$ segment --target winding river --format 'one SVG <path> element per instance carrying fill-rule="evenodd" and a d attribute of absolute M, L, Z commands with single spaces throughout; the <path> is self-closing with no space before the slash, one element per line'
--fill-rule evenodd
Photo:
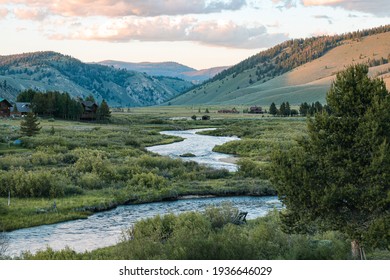
<path fill-rule="evenodd" d="M 35 252 L 48 246 L 56 250 L 62 249 L 67 246 L 78 252 L 82 252 L 116 244 L 120 240 L 122 231 L 141 219 L 169 213 L 177 214 L 189 211 L 201 211 L 210 206 L 218 206 L 228 202 L 241 211 L 248 212 L 247 219 L 253 219 L 264 215 L 273 208 L 280 209 L 282 206 L 277 197 L 228 197 L 198 198 L 180 199 L 176 201 L 145 204 L 120 206 L 112 210 L 94 214 L 87 218 L 78 220 L 17 230 L 5 234 L 10 238 L 7 254 L 11 256 L 18 256 L 24 251 Z M 212 152 L 213 146 L 240 139 L 236 137 L 218 137 L 195 134 L 199 131 L 204 131 L 204 129 L 182 131 L 167 131 L 162 133 L 169 135 L 180 136 L 186 140 L 172 144 L 149 147 L 147 150 L 172 157 L 178 157 L 185 153 L 191 153 L 196 156 L 182 160 L 191 160 L 217 168 L 225 168 L 231 171 L 237 171 L 237 165 L 222 161 L 233 156 Z"/>
<path fill-rule="evenodd" d="M 185 139 L 183 141 L 177 142 L 171 144 L 148 147 L 147 150 L 157 153 L 161 155 L 169 156 L 173 158 L 177 158 L 186 153 L 192 153 L 196 157 L 184 158 L 181 159 L 185 160 L 193 161 L 210 166 L 217 169 L 226 169 L 230 171 L 237 171 L 237 165 L 226 161 L 234 158 L 234 156 L 226 154 L 214 152 L 211 150 L 217 145 L 221 145 L 230 141 L 241 140 L 237 137 L 219 137 L 197 134 L 197 132 L 212 130 L 215 128 L 207 128 L 205 129 L 196 129 L 181 131 L 163 131 L 162 134 L 181 137 Z"/>
<path fill-rule="evenodd" d="M 44 249 L 48 246 L 56 250 L 64 249 L 67 246 L 78 252 L 82 252 L 116 244 L 120 240 L 122 231 L 126 229 L 139 220 L 146 218 L 169 213 L 178 214 L 189 211 L 202 211 L 209 206 L 217 206 L 228 202 L 242 211 L 248 212 L 247 219 L 253 219 L 260 216 L 264 216 L 267 212 L 275 208 L 279 210 L 282 206 L 276 197 L 217 197 L 213 198 L 203 198 L 183 199 L 176 201 L 145 204 L 120 206 L 112 210 L 95 214 L 85 219 L 66 222 L 51 225 L 47 225 L 18 230 L 6 233 L 10 240 L 7 254 L 11 256 L 18 256 L 22 252 L 27 250 L 35 253 L 38 249 Z"/>

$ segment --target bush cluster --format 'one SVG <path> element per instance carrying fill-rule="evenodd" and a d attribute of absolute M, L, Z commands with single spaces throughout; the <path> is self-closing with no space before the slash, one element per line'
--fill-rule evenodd
<path fill-rule="evenodd" d="M 231 224 L 231 217 L 239 210 L 226 206 L 220 208 L 211 208 L 202 213 L 191 212 L 178 215 L 169 214 L 164 216 L 158 216 L 137 222 L 133 227 L 123 232 L 121 242 L 114 246 L 80 254 L 68 249 L 56 252 L 50 249 L 36 253 L 35 255 L 25 253 L 24 258 L 29 259 L 131 259 L 137 260 L 158 259 L 185 259 L 189 260 L 230 259 L 349 259 L 349 244 L 343 236 L 335 232 L 329 232 L 311 236 L 307 235 L 287 234 L 282 231 L 281 223 L 276 212 L 272 213 L 265 217 L 254 220 L 242 225 Z"/>

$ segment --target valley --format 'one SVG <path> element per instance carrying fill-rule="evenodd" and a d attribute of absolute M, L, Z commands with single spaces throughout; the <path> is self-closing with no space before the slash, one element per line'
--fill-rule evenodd
<path fill-rule="evenodd" d="M 37 52 L 0 56 L 0 103 L 2 107 L 0 146 L 0 259 L 182 259 L 354 259 L 353 243 L 358 240 L 363 244 L 360 256 L 369 259 L 389 259 L 388 212 L 389 146 L 390 25 L 338 35 L 289 40 L 257 54 L 233 66 L 199 71 L 179 63 L 134 63 L 109 60 L 90 64 L 56 52 Z M 28 99 L 34 90 L 35 97 L 31 100 L 33 115 L 9 110 L 19 95 Z M 65 236 L 77 232 L 69 248 L 66 239 L 56 248 L 56 236 L 44 238 L 60 228 Z M 84 225 L 93 236 L 93 229 L 98 228 L 98 235 L 91 246 L 71 247 L 84 242 Z M 189 198 L 200 198 L 200 204 L 188 199 L 171 213 L 166 206 Z M 247 214 L 258 206 L 262 213 L 245 221 Z M 304 102 L 310 108 L 322 107 L 306 114 L 300 109 Z M 96 110 L 89 119 L 87 110 L 95 104 Z M 277 197 L 281 200 L 261 208 L 264 201 L 275 201 Z M 209 198 L 219 201 L 218 205 L 206 203 Z M 30 247 L 23 251 L 23 242 L 31 242 Z M 14 248 L 12 253 L 7 254 L 9 241 Z M 40 242 L 46 242 L 54 247 L 41 247 Z M 252 203 L 255 208 L 248 210 L 244 206 Z M 28 241 L 31 232 L 37 239 Z M 231 204 L 235 198 L 243 203 Z M 34 231 L 34 226 L 45 231 Z M 271 113 L 272 102 L 276 111 Z M 28 128 L 35 131 L 27 135 Z"/>

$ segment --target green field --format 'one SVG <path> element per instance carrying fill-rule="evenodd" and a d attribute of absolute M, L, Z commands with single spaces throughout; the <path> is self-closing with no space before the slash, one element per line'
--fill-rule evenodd
<path fill-rule="evenodd" d="M 88 217 L 95 212 L 110 209 L 122 204 L 171 200 L 183 195 L 276 195 L 269 179 L 270 155 L 276 150 L 287 149 L 306 134 L 306 118 L 279 118 L 266 115 L 234 114 L 217 114 L 219 106 L 197 106 L 179 107 L 156 107 L 136 108 L 113 113 L 110 123 L 92 123 L 45 119 L 40 119 L 42 130 L 36 137 L 21 137 L 22 147 L 9 146 L 8 142 L 18 139 L 20 120 L 1 120 L 5 133 L 0 136 L 0 204 L 1 226 L 4 231 Z M 70 249 L 55 253 L 50 249 L 35 255 L 25 254 L 24 259 L 146 259 L 154 258 L 187 259 L 196 248 L 203 248 L 192 258 L 205 258 L 206 251 L 217 250 L 209 257 L 241 259 L 256 258 L 283 259 L 344 259 L 349 257 L 349 241 L 343 236 L 335 232 L 312 235 L 290 235 L 282 232 L 282 224 L 275 213 L 242 226 L 237 226 L 230 224 L 218 209 L 209 209 L 215 213 L 208 217 L 201 214 L 187 214 L 182 216 L 150 219 L 137 225 L 134 232 L 130 231 L 118 245 L 79 255 Z M 233 154 L 238 157 L 239 172 L 232 173 L 156 155 L 146 151 L 144 147 L 173 142 L 181 139 L 159 134 L 161 130 L 175 130 L 205 127 L 216 127 L 207 134 L 222 136 L 235 135 L 243 139 L 215 147 L 216 151 Z M 165 223 L 176 225 L 168 242 L 157 242 Z M 201 118 L 207 108 L 212 119 L 206 121 L 190 119 L 194 114 Z M 194 225 L 198 224 L 200 230 L 186 228 L 185 220 L 193 221 Z M 373 258 L 387 258 L 387 253 L 372 251 Z M 130 242 L 133 234 L 140 236 L 137 242 Z M 7 206 L 9 189 L 11 193 L 11 204 Z M 217 227 L 212 220 L 225 221 Z M 175 249 L 179 244 L 183 249 L 180 253 Z M 187 234 L 191 234 L 194 238 L 189 242 Z M 235 106 L 240 111 L 246 106 Z M 156 231 L 148 232 L 152 226 Z M 57 209 L 52 208 L 55 200 Z M 331 240 L 324 243 L 320 240 Z"/>
<path fill-rule="evenodd" d="M 207 121 L 186 119 L 200 110 L 181 107 L 154 107 L 133 109 L 128 112 L 114 114 L 111 123 L 107 124 L 76 122 L 48 119 L 41 119 L 42 132 L 34 137 L 24 137 L 22 147 L 2 143 L 0 160 L 1 174 L 1 193 L 0 204 L 3 210 L 1 225 L 4 230 L 9 230 L 85 217 L 96 211 L 107 209 L 126 203 L 140 203 L 174 198 L 180 195 L 197 194 L 241 194 L 262 193 L 262 187 L 266 190 L 263 194 L 272 193 L 265 170 L 253 176 L 248 176 L 244 168 L 249 164 L 266 165 L 269 159 L 270 147 L 278 143 L 289 143 L 293 140 L 287 135 L 301 132 L 305 122 L 302 118 L 287 120 L 255 115 L 219 114 L 215 112 L 218 108 L 214 107 L 207 108 L 210 112 L 211 120 Z M 222 146 L 215 149 L 241 156 L 243 167 L 237 174 L 217 171 L 201 166 L 154 155 L 144 150 L 146 146 L 168 143 L 181 139 L 158 134 L 162 130 L 199 128 L 203 127 L 217 127 L 215 134 L 221 135 L 236 134 L 244 139 L 235 143 L 233 148 L 229 146 Z M 8 134 L 1 139 L 18 140 L 20 120 L 3 120 L 3 126 L 9 128 Z M 255 143 L 256 150 L 248 152 L 248 144 Z M 11 193 L 11 206 L 6 206 L 9 189 Z M 58 212 L 50 211 L 55 199 Z M 260 147 L 272 142 L 274 142 L 264 150 Z M 39 185 L 46 185 L 45 189 L 40 189 Z"/>

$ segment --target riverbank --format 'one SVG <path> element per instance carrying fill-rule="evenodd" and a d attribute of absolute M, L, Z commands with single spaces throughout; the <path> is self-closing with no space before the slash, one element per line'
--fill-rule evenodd
<path fill-rule="evenodd" d="M 103 247 L 111 246 L 116 244 L 120 238 L 122 231 L 130 229 L 132 225 L 139 221 L 157 216 L 162 216 L 168 214 L 178 214 L 190 212 L 198 212 L 202 213 L 211 207 L 218 207 L 225 208 L 228 204 L 236 209 L 249 213 L 247 218 L 252 219 L 262 216 L 274 209 L 280 209 L 282 206 L 276 197 L 250 197 L 246 196 L 234 197 L 218 197 L 196 198 L 166 202 L 161 202 L 133 205 L 121 206 L 109 211 L 101 212 L 91 215 L 88 219 L 72 221 L 64 223 L 24 229 L 8 233 L 7 236 L 12 241 L 9 245 L 9 253 L 13 256 L 18 256 L 23 251 L 27 250 L 33 253 L 40 249 L 44 249 L 48 246 L 55 250 L 59 250 L 69 247 L 78 252 L 90 251 Z"/>
<path fill-rule="evenodd" d="M 96 213 L 111 210 L 123 205 L 131 205 L 152 203 L 156 202 L 173 201 L 190 197 L 213 197 L 236 196 L 273 196 L 277 194 L 266 180 L 259 180 L 237 179 L 232 178 L 228 179 L 210 180 L 203 182 L 193 181 L 183 185 L 184 183 L 176 184 L 168 191 L 164 191 L 158 192 L 154 191 L 133 193 L 130 197 L 125 190 L 92 190 L 83 195 L 55 199 L 11 198 L 11 205 L 1 214 L 2 218 L 2 230 L 7 232 L 19 229 L 51 224 L 59 223 L 72 220 L 85 219 Z M 1 204 L 6 203 L 6 198 L 1 198 Z M 53 208 L 54 200 L 56 205 L 55 209 Z"/>
<path fill-rule="evenodd" d="M 280 119 L 236 120 L 231 119 L 227 120 L 189 121 L 185 120 L 171 121 L 165 116 L 153 115 L 127 114 L 115 115 L 110 124 L 89 123 L 47 119 L 40 119 L 42 128 L 39 134 L 33 137 L 24 137 L 22 150 L 17 153 L 1 154 L 0 162 L 0 230 L 12 230 L 78 219 L 85 219 L 94 213 L 131 203 L 146 203 L 159 201 L 174 200 L 180 196 L 191 195 L 211 195 L 220 196 L 243 195 L 271 195 L 276 194 L 267 179 L 267 174 L 263 167 L 242 169 L 238 172 L 234 173 L 216 169 L 189 161 L 158 156 L 147 151 L 145 147 L 170 143 L 178 141 L 179 137 L 159 134 L 163 131 L 215 127 L 214 135 L 224 137 L 237 134 L 242 140 L 223 144 L 219 147 L 231 147 L 228 153 L 238 155 L 243 148 L 254 148 L 253 155 L 244 153 L 243 157 L 252 157 L 254 162 L 264 154 L 254 143 L 260 143 L 264 139 L 282 144 L 291 141 L 291 129 L 301 135 L 301 121 Z M 20 137 L 17 129 L 5 129 L 2 136 L 12 140 Z M 6 120 L 4 126 L 12 128 L 19 127 L 21 121 L 13 120 Z M 11 203 L 8 207 L 8 190 L 11 190 Z M 237 153 L 232 150 L 238 146 Z M 261 139 L 251 139 L 257 137 Z"/>

